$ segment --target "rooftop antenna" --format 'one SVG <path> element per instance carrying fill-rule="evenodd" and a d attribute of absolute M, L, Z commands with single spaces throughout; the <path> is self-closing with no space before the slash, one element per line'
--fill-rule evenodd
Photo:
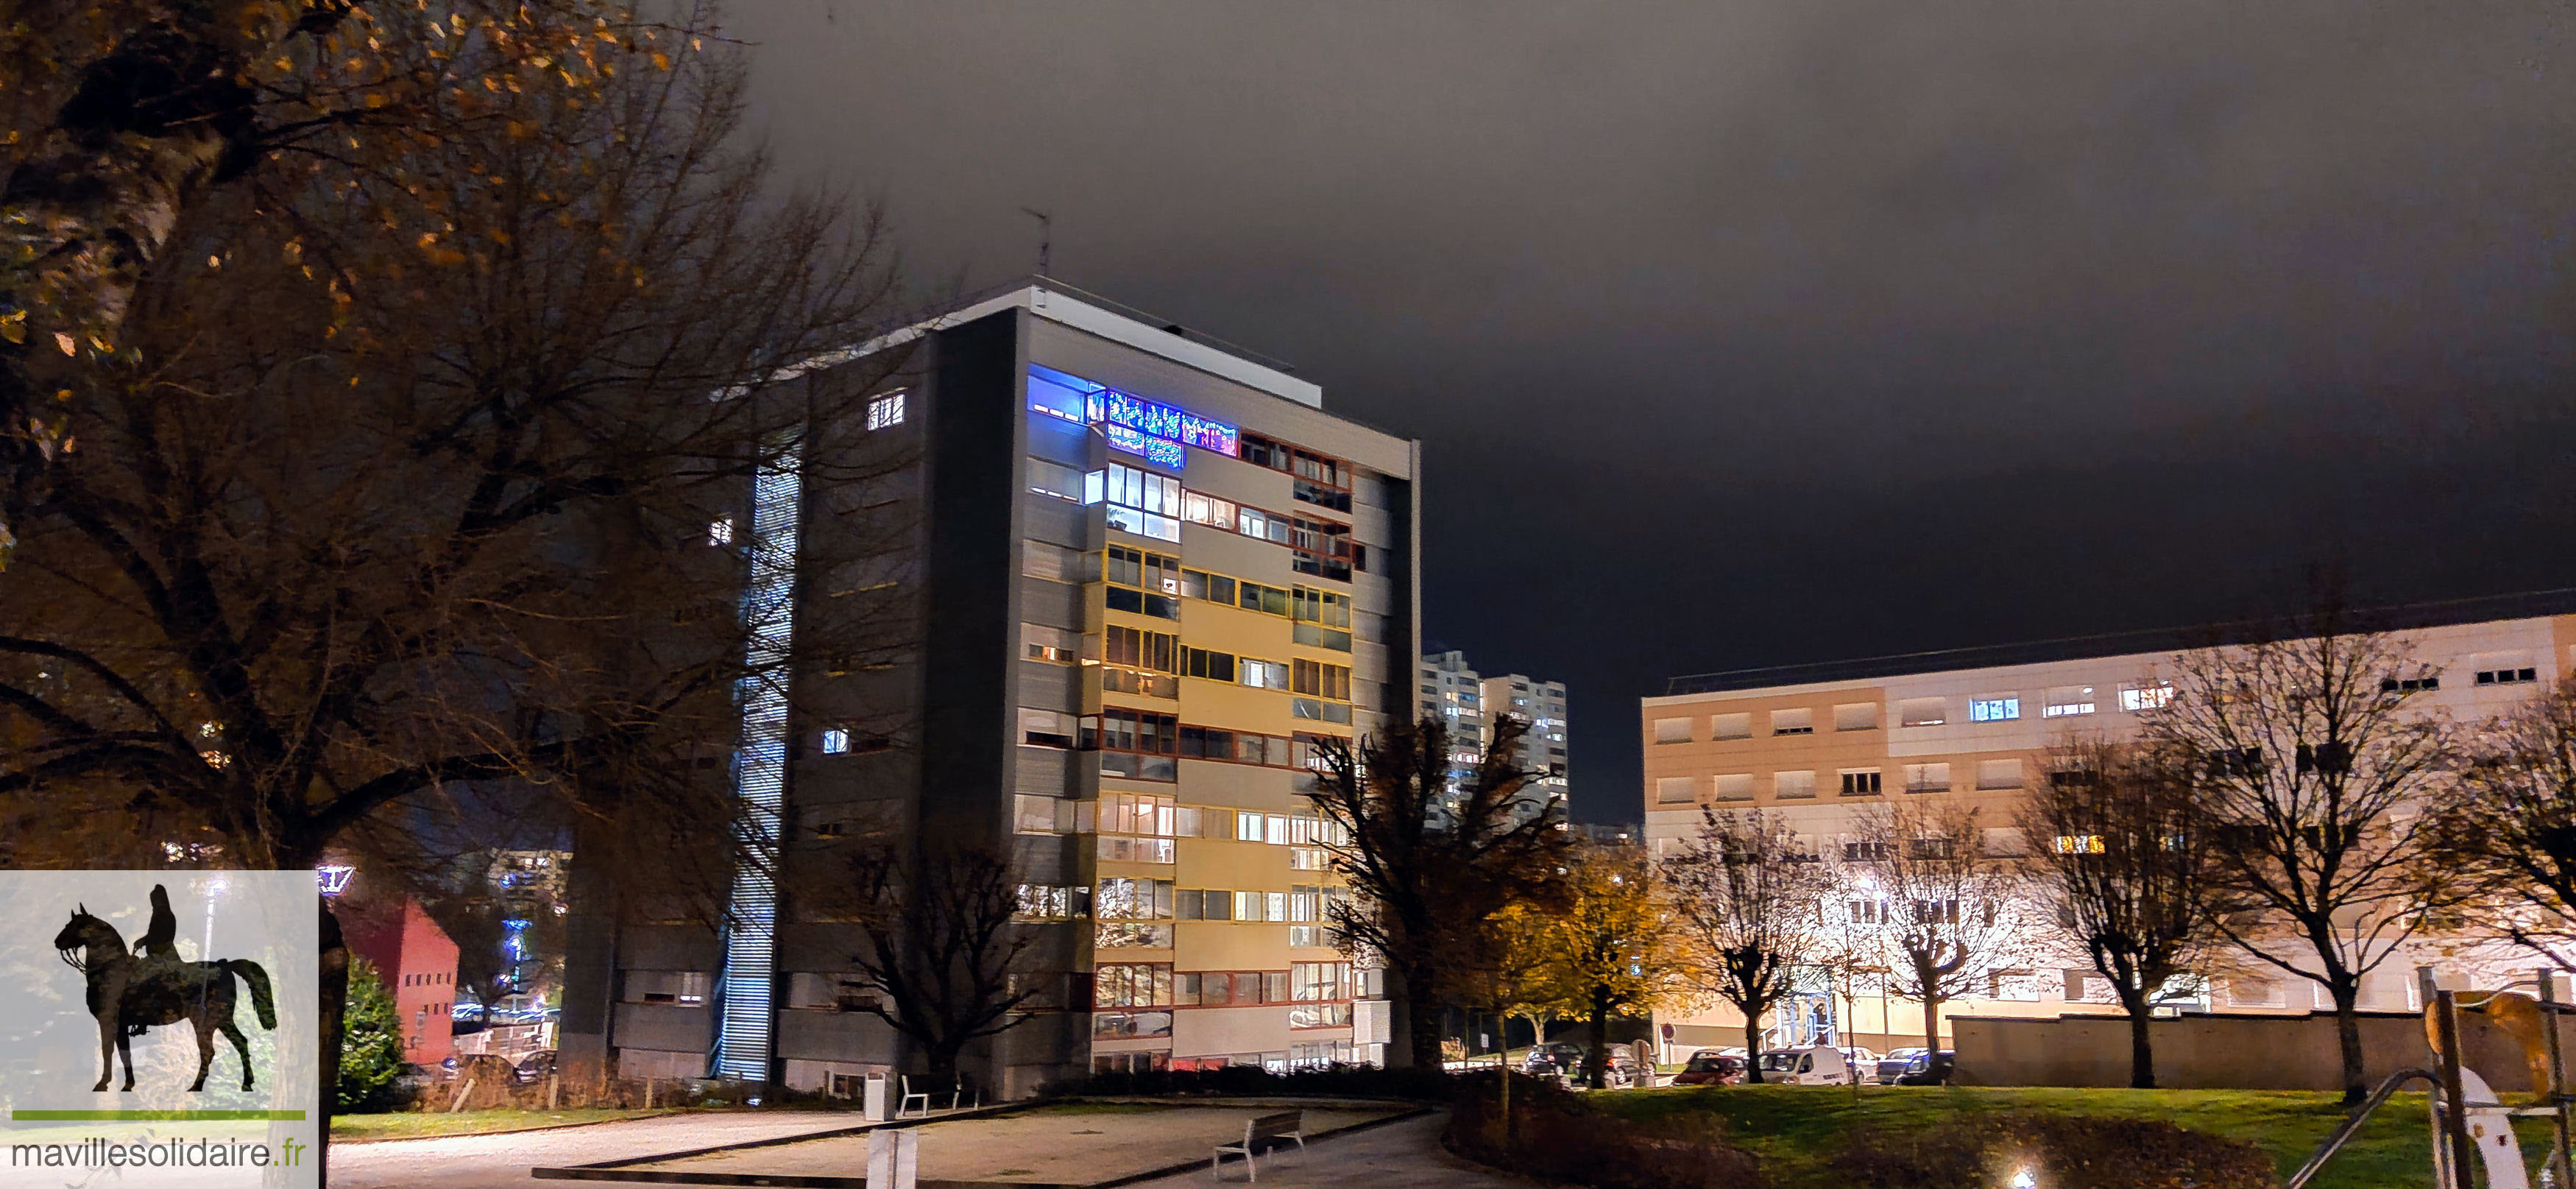
<path fill-rule="evenodd" d="M 1051 220 L 1048 214 L 1031 208 L 1023 207 L 1021 211 L 1037 220 L 1040 227 L 1037 272 L 1040 277 L 1050 276 L 1051 254 Z"/>

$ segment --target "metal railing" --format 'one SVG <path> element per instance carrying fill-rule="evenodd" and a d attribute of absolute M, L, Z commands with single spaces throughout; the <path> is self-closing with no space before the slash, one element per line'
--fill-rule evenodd
<path fill-rule="evenodd" d="M 2439 1080 L 2431 1071 L 2408 1068 L 2396 1071 L 2387 1077 L 2357 1109 L 2353 1111 L 2284 1184 L 2284 1189 L 2303 1189 L 2335 1154 L 2356 1134 L 2372 1112 L 2385 1103 L 2403 1084 L 2418 1079 L 2437 1084 Z"/>

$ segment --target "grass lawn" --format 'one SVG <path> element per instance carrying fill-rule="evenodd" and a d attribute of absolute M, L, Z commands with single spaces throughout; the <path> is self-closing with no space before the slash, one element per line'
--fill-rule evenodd
<path fill-rule="evenodd" d="M 2335 1093 L 2295 1091 L 1861 1087 L 1857 1103 L 1848 1087 L 1734 1086 L 1645 1090 L 1593 1096 L 1592 1105 L 1638 1119 L 1707 1113 L 1721 1119 L 1730 1140 L 1757 1153 L 1783 1186 L 1831 1185 L 1823 1167 L 1855 1124 L 1891 1131 L 1936 1128 L 1959 1118 L 2006 1110 L 2159 1118 L 2196 1131 L 2255 1143 L 2271 1153 L 2286 1178 L 2344 1118 Z M 2424 1094 L 2405 1092 L 2384 1105 L 2313 1183 L 2319 1189 L 2366 1189 L 2429 1182 L 2429 1131 Z M 2518 1121 L 2528 1163 L 2536 1164 L 2547 1147 L 2548 1128 L 2542 1119 Z"/>
<path fill-rule="evenodd" d="M 566 1109 L 555 1111 L 500 1109 L 451 1113 L 410 1112 L 333 1116 L 330 1137 L 338 1143 L 453 1135 L 484 1134 L 593 1123 L 671 1113 L 670 1109 Z"/>

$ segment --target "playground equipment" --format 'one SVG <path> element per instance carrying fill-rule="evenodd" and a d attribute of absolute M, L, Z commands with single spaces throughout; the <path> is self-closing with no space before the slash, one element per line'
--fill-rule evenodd
<path fill-rule="evenodd" d="M 2375 1111 L 2403 1086 L 2418 1080 L 2428 1082 L 2434 1182 L 2438 1189 L 2479 1189 L 2473 1166 L 2484 1168 L 2484 1189 L 2530 1189 L 2532 1182 L 2511 1123 L 2515 1117 L 2544 1117 L 2552 1120 L 2553 1138 L 2540 1183 L 2559 1189 L 2576 1189 L 2571 1173 L 2569 1106 L 2576 1101 L 2568 1092 L 2556 1021 L 2555 970 L 2543 967 L 2528 978 L 2488 992 L 2456 992 L 2436 988 L 2431 967 L 2418 967 L 2428 1042 L 2437 1059 L 2435 1070 L 2401 1069 L 2389 1075 L 2288 1180 L 2284 1189 L 2303 1189 Z M 2459 1015 L 2465 1011 L 2479 1011 L 2522 1045 L 2541 1103 L 2527 1107 L 2507 1107 L 2483 1078 L 2463 1064 Z M 2521 993 L 2525 986 L 2535 987 L 2537 996 Z"/>

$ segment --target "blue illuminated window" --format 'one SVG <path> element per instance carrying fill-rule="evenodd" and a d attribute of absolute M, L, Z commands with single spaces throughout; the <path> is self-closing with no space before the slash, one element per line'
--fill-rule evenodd
<path fill-rule="evenodd" d="M 2016 721 L 2020 716 L 2020 701 L 2017 696 L 1992 698 L 1971 699 L 1969 703 L 1969 717 L 1971 722 Z"/>
<path fill-rule="evenodd" d="M 1192 414 L 1176 407 L 1147 400 L 1054 369 L 1032 365 L 1028 379 L 1030 409 L 1069 421 L 1102 425 L 1112 445 L 1174 469 L 1182 467 L 1183 444 L 1231 456 L 1240 455 L 1240 433 L 1234 426 Z"/>

